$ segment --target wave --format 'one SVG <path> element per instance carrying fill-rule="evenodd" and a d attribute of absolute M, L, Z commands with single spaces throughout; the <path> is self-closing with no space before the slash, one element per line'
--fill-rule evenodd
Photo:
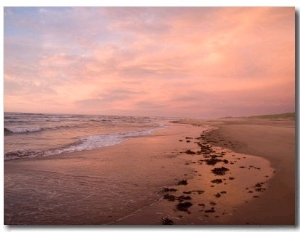
<path fill-rule="evenodd" d="M 4 160 L 11 160 L 23 158 L 37 157 L 38 156 L 43 155 L 43 153 L 42 151 L 38 151 L 22 150 L 17 150 L 19 151 L 14 151 L 6 152 L 4 155 Z"/>
<path fill-rule="evenodd" d="M 110 120 L 103 119 L 105 120 L 97 121 L 100 124 L 93 124 L 93 121 L 86 122 L 80 123 L 73 123 L 61 125 L 44 125 L 28 126 L 24 126 L 12 125 L 4 127 L 4 135 L 22 134 L 34 133 L 43 131 L 48 130 L 68 129 L 73 128 L 87 128 L 92 126 L 95 127 L 97 126 L 102 127 L 104 126 L 115 125 L 113 122 L 112 124 Z M 148 123 L 147 126 L 156 127 L 161 127 L 161 125 L 160 124 L 152 123 L 153 124 Z"/>
<path fill-rule="evenodd" d="M 4 128 L 4 132 L 6 136 L 6 134 L 18 133 L 22 133 L 37 132 L 42 131 L 42 128 L 38 127 L 27 128 L 23 127 L 17 127 L 15 128 Z"/>
<path fill-rule="evenodd" d="M 70 146 L 72 147 L 67 148 L 67 150 L 74 151 L 90 150 L 95 148 L 109 146 L 115 145 L 120 143 L 130 138 L 143 136 L 150 135 L 154 129 L 151 130 L 137 131 L 136 131 L 120 133 L 107 134 L 103 135 L 96 135 L 80 137 L 80 143 L 76 145 Z"/>
<path fill-rule="evenodd" d="M 152 121 L 149 117 L 141 117 L 123 116 L 119 116 L 97 115 L 71 115 L 65 114 L 67 115 L 55 114 L 43 114 L 21 113 L 5 113 L 4 115 L 4 119 L 5 123 L 19 123 L 17 122 L 24 123 L 28 122 L 32 123 L 55 122 L 87 122 L 91 121 L 95 122 L 104 122 L 125 123 L 123 122 L 130 123 L 148 123 Z"/>
<path fill-rule="evenodd" d="M 56 148 L 43 151 L 37 150 L 38 151 L 30 150 L 20 150 L 7 152 L 3 155 L 5 160 L 10 160 L 23 158 L 27 158 L 41 156 L 58 155 L 64 153 L 68 153 L 80 151 L 90 150 L 98 148 L 103 147 L 111 146 L 119 144 L 128 139 L 136 137 L 140 137 L 150 135 L 153 131 L 166 128 L 166 126 L 160 126 L 160 127 L 147 130 L 134 131 L 119 133 L 106 134 L 86 136 L 79 137 L 77 142 L 64 147 Z"/>
<path fill-rule="evenodd" d="M 68 125 L 54 126 L 36 127 L 4 127 L 4 135 L 8 135 L 24 133 L 31 133 L 40 132 L 46 130 L 54 130 L 61 129 L 78 128 L 83 126 L 85 125 L 79 124 L 66 124 Z"/>

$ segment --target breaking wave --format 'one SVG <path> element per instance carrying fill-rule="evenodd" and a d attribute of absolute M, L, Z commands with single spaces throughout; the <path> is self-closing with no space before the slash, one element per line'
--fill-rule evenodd
<path fill-rule="evenodd" d="M 4 130 L 5 134 L 14 133 L 24 133 L 35 132 L 42 131 L 42 128 L 37 127 L 29 128 L 19 127 L 15 127 L 17 128 L 4 128 Z"/>
<path fill-rule="evenodd" d="M 129 132 L 117 133 L 97 135 L 85 136 L 79 137 L 77 142 L 64 147 L 57 148 L 48 150 L 24 150 L 10 151 L 5 153 L 4 158 L 6 160 L 10 160 L 23 158 L 27 158 L 41 156 L 58 155 L 58 154 L 74 152 L 79 151 L 91 150 L 97 148 L 111 146 L 116 145 L 122 142 L 131 138 L 145 136 L 149 135 L 156 130 L 165 128 L 165 125 L 160 127 L 148 130 L 133 131 Z"/>

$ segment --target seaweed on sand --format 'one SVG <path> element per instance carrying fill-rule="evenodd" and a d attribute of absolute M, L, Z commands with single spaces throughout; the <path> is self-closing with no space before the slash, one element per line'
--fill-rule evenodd
<path fill-rule="evenodd" d="M 182 211 L 188 212 L 188 208 L 192 206 L 193 204 L 190 202 L 181 202 L 176 205 L 177 210 Z"/>
<path fill-rule="evenodd" d="M 225 175 L 225 174 L 229 169 L 222 166 L 221 168 L 215 168 L 211 170 L 215 175 Z"/>

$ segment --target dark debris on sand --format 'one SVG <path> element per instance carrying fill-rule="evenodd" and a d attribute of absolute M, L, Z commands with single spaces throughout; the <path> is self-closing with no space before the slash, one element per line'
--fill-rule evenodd
<path fill-rule="evenodd" d="M 215 179 L 210 182 L 218 184 L 223 182 L 222 179 Z"/>
<path fill-rule="evenodd" d="M 185 137 L 185 139 L 190 140 L 194 138 L 191 137 Z"/>
<path fill-rule="evenodd" d="M 164 217 L 161 219 L 162 225 L 173 225 L 174 223 L 172 220 L 166 217 Z"/>
<path fill-rule="evenodd" d="M 216 196 L 214 197 L 220 198 L 222 196 L 220 195 L 222 194 L 218 193 L 214 195 Z"/>
<path fill-rule="evenodd" d="M 187 185 L 188 184 L 187 180 L 182 180 L 178 182 L 177 185 Z"/>
<path fill-rule="evenodd" d="M 213 207 L 209 210 L 206 210 L 203 212 L 208 213 L 212 213 L 216 212 L 214 208 Z"/>
<path fill-rule="evenodd" d="M 190 202 L 181 202 L 177 204 L 176 207 L 177 210 L 182 211 L 188 212 L 188 208 L 190 208 L 193 204 Z"/>
<path fill-rule="evenodd" d="M 190 154 L 193 155 L 197 153 L 189 149 L 185 151 L 186 154 Z"/>
<path fill-rule="evenodd" d="M 229 169 L 222 166 L 221 168 L 215 168 L 211 170 L 215 175 L 225 175 L 226 172 L 230 170 Z"/>
<path fill-rule="evenodd" d="M 202 194 L 205 192 L 202 190 L 194 190 L 190 191 L 183 191 L 184 194 L 188 194 L 195 193 Z"/>
<path fill-rule="evenodd" d="M 206 162 L 207 165 L 214 165 L 219 162 L 222 162 L 224 160 L 213 158 L 209 158 L 211 159 L 201 160 L 202 161 Z"/>
<path fill-rule="evenodd" d="M 175 192 L 178 190 L 174 188 L 170 188 L 164 187 L 166 188 L 163 188 L 162 192 Z"/>
<path fill-rule="evenodd" d="M 182 195 L 178 197 L 175 196 L 167 193 L 167 195 L 166 193 L 163 197 L 163 199 L 165 199 L 169 201 L 174 201 L 176 200 L 180 202 L 187 200 L 191 200 L 193 199 L 189 196 Z"/>
<path fill-rule="evenodd" d="M 180 196 L 176 199 L 180 202 L 184 201 L 185 200 L 189 200 L 193 199 L 189 196 L 186 196 L 182 195 Z"/>
<path fill-rule="evenodd" d="M 164 199 L 168 200 L 169 201 L 175 201 L 176 199 L 177 198 L 173 195 L 169 194 L 165 194 L 163 198 Z"/>
<path fill-rule="evenodd" d="M 267 189 L 263 188 L 263 184 L 265 183 L 262 182 L 260 183 L 258 183 L 254 186 L 255 190 L 255 191 L 260 192 L 262 192 L 266 190 Z"/>
<path fill-rule="evenodd" d="M 235 162 L 224 159 L 226 154 L 224 151 L 220 152 L 215 151 L 212 146 L 213 144 L 210 142 L 217 142 L 210 139 L 205 138 L 205 135 L 201 135 L 200 137 L 195 138 L 189 137 L 185 137 L 186 142 L 191 142 L 190 140 L 194 139 L 203 140 L 207 142 L 194 142 L 201 148 L 197 152 L 190 149 L 180 152 L 191 155 L 202 155 L 204 159 L 200 159 L 197 163 L 201 164 L 212 165 L 213 166 L 219 163 L 228 164 L 234 164 Z M 201 194 L 205 192 L 201 190 L 185 191 L 182 193 L 187 195 L 175 196 L 168 193 L 171 192 L 176 192 L 177 189 L 168 188 L 164 188 L 163 192 L 167 193 L 163 198 L 169 201 L 177 201 L 176 208 L 179 211 L 187 212 L 190 215 L 189 208 L 193 205 L 191 201 L 192 199 L 190 194 L 195 193 Z M 217 203 L 211 201 L 207 203 L 207 209 L 206 206 L 203 202 L 196 205 L 203 207 L 201 211 L 207 214 L 203 215 L 209 217 L 208 214 L 216 212 L 214 207 Z M 223 176 L 230 170 L 226 167 L 222 166 L 211 169 L 211 172 L 218 176 Z M 265 190 L 262 185 L 264 183 L 257 183 L 256 185 L 251 187 L 257 192 L 261 192 Z M 216 178 L 210 181 L 216 185 L 222 183 L 227 184 L 223 181 L 227 179 Z M 173 221 L 167 218 L 163 218 L 162 221 L 163 225 L 173 224 Z M 213 197 L 219 198 L 223 195 L 228 193 L 225 191 L 221 191 L 214 194 Z M 188 184 L 187 180 L 182 180 L 178 181 L 177 185 L 186 185 Z M 230 180 L 234 180 L 236 178 L 231 176 L 227 178 Z M 239 168 L 247 168 L 244 166 L 239 166 Z M 254 195 L 253 198 L 257 198 L 259 196 Z M 230 144 L 233 145 L 233 143 L 229 141 Z M 252 166 L 248 167 L 252 169 Z M 190 164 L 189 162 L 185 164 Z"/>
<path fill-rule="evenodd" d="M 213 150 L 212 150 L 210 145 L 200 143 L 200 142 L 197 143 L 198 145 L 201 149 L 200 153 L 203 154 L 209 154 L 213 152 Z"/>

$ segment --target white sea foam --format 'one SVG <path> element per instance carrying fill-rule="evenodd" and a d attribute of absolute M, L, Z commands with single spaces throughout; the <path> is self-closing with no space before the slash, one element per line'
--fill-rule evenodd
<path fill-rule="evenodd" d="M 42 130 L 42 128 L 38 127 L 27 127 L 29 128 L 23 127 L 12 127 L 10 128 L 5 128 L 7 132 L 16 133 L 24 133 L 33 132 L 37 132 Z"/>
<path fill-rule="evenodd" d="M 45 152 L 46 155 L 57 154 L 59 154 L 67 152 L 73 152 L 78 151 L 91 150 L 97 148 L 111 146 L 116 145 L 130 138 L 144 136 L 149 135 L 156 129 L 150 129 L 152 130 L 135 131 L 120 133 L 106 134 L 100 135 L 84 136 L 79 138 L 79 142 L 70 146 L 60 149 Z"/>
<path fill-rule="evenodd" d="M 96 148 L 116 145 L 132 137 L 136 137 L 148 135 L 155 130 L 165 128 L 160 123 L 162 119 L 146 117 L 118 116 L 94 115 L 71 115 L 49 114 L 8 113 L 4 114 L 4 128 L 5 142 L 4 140 L 5 159 L 14 159 L 57 154 L 94 149 Z"/>
<path fill-rule="evenodd" d="M 65 147 L 46 150 L 47 151 L 35 150 L 36 151 L 28 150 L 22 150 L 12 151 L 5 153 L 4 160 L 9 160 L 23 158 L 27 158 L 39 156 L 58 155 L 58 154 L 89 150 L 104 147 L 116 145 L 122 143 L 122 142 L 131 138 L 145 136 L 150 135 L 153 131 L 166 128 L 166 126 L 160 125 L 159 127 L 147 130 L 143 130 L 126 132 L 118 133 L 106 134 L 86 136 L 79 137 L 77 142 Z"/>

